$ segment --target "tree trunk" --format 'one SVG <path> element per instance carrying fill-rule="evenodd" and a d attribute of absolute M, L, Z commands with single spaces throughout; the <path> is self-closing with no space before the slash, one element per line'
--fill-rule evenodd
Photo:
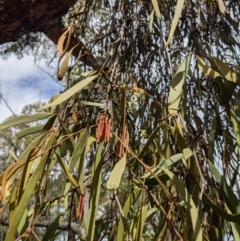
<path fill-rule="evenodd" d="M 16 41 L 20 37 L 25 34 L 32 32 L 44 32 L 50 40 L 51 39 L 56 45 L 59 38 L 64 31 L 64 27 L 61 21 L 61 17 L 66 14 L 69 8 L 75 4 L 76 0 L 55 0 L 51 1 L 47 0 L 0 0 L 0 45 L 9 42 Z M 91 54 L 85 55 L 79 59 L 87 65 L 97 69 L 103 64 L 96 61 L 94 57 Z M 80 49 L 83 54 L 88 52 L 85 46 L 77 39 L 72 39 L 70 46 L 70 48 L 79 43 L 79 47 L 77 47 L 73 53 L 74 57 L 78 57 Z"/>

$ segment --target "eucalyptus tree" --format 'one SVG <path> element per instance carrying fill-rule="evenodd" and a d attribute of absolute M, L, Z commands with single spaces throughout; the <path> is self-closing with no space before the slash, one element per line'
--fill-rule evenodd
<path fill-rule="evenodd" d="M 239 197 L 239 153 L 240 147 L 239 100 L 239 14 L 240 4 L 236 1 L 221 0 L 215 1 L 185 0 L 171 1 L 136 1 L 132 0 L 118 1 L 78 1 L 69 11 L 62 21 L 67 28 L 57 37 L 57 47 L 59 55 L 57 77 L 66 82 L 66 91 L 55 96 L 34 115 L 17 117 L 0 125 L 0 129 L 40 119 L 46 119 L 46 123 L 39 131 L 39 136 L 23 151 L 14 164 L 2 173 L 1 180 L 3 202 L 9 206 L 8 230 L 5 240 L 13 240 L 16 235 L 20 239 L 30 240 L 37 237 L 35 226 L 45 223 L 46 231 L 41 240 L 53 240 L 59 238 L 66 229 L 70 239 L 85 240 L 240 240 L 239 218 L 240 214 Z M 48 197 L 48 183 L 51 170 L 56 166 L 61 166 L 65 177 L 65 188 L 53 198 Z M 52 210 L 59 206 L 60 213 L 54 216 Z M 25 130 L 25 135 L 31 133 L 32 128 Z"/>

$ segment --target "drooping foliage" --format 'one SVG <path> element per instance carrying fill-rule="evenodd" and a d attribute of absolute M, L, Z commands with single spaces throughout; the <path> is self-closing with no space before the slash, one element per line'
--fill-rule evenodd
<path fill-rule="evenodd" d="M 74 240 L 240 240 L 239 171 L 240 140 L 239 55 L 239 22 L 240 6 L 238 1 L 223 0 L 211 1 L 190 0 L 166 1 L 136 1 L 132 0 L 118 1 L 97 1 L 79 1 L 69 12 L 64 21 L 67 28 L 58 40 L 59 63 L 57 77 L 66 81 L 66 90 L 50 99 L 48 104 L 40 108 L 38 113 L 31 116 L 20 116 L 0 124 L 0 130 L 28 122 L 45 119 L 44 127 L 31 127 L 18 134 L 19 138 L 38 132 L 39 133 L 22 153 L 12 156 L 16 161 L 1 174 L 2 196 L 9 226 L 5 240 L 23 239 L 60 240 L 64 234 Z M 64 187 L 59 185 L 59 194 L 51 193 L 48 188 L 48 183 L 63 175 L 65 179 Z M 75 58 L 71 57 L 77 47 L 69 44 L 77 37 L 83 47 Z M 94 68 L 88 66 L 83 60 L 89 56 L 96 64 Z M 36 230 L 38 226 L 45 227 L 43 234 L 37 234 Z M 52 176 L 52 170 L 57 168 L 61 174 Z"/>

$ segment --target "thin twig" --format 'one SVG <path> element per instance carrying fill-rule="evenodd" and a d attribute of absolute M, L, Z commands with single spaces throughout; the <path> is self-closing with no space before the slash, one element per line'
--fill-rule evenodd
<path fill-rule="evenodd" d="M 202 202 L 203 195 L 205 188 L 207 184 L 207 182 L 203 175 L 199 162 L 195 149 L 194 148 L 193 152 L 196 164 L 197 164 L 198 171 L 201 179 L 202 184 L 201 191 L 199 196 L 199 200 L 197 208 L 198 212 L 200 209 L 200 205 Z"/>
<path fill-rule="evenodd" d="M 7 101 L 3 96 L 4 95 L 0 93 L 0 100 L 1 98 L 4 102 L 6 106 L 13 115 L 14 117 L 17 116 L 10 106 Z"/>
<path fill-rule="evenodd" d="M 130 170 L 131 174 L 138 180 L 147 192 L 152 198 L 154 202 L 161 210 L 165 217 L 167 222 L 171 225 L 174 231 L 181 241 L 183 241 L 183 239 L 178 231 L 175 227 L 175 226 L 171 221 L 168 215 L 165 210 L 157 199 L 151 192 L 148 188 L 135 174 L 132 170 Z"/>
<path fill-rule="evenodd" d="M 120 212 L 123 218 L 125 217 L 124 212 L 123 214 L 123 210 L 121 206 L 120 202 L 116 193 L 114 193 L 114 198 L 116 201 L 118 205 L 119 209 Z"/>
<path fill-rule="evenodd" d="M 167 45 L 166 50 L 166 54 L 167 56 L 170 69 L 172 78 L 173 78 L 174 74 L 172 65 L 171 60 L 170 54 L 169 53 L 169 49 Z M 154 26 L 161 36 L 164 43 L 166 45 L 165 37 L 163 36 L 162 32 L 156 24 L 157 23 L 153 23 Z"/>

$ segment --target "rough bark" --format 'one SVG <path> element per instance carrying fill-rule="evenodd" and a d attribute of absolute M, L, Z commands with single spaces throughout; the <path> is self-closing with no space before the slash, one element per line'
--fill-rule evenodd
<path fill-rule="evenodd" d="M 45 0 L 0 0 L 0 44 L 16 41 L 20 37 L 25 34 L 32 32 L 44 32 L 50 40 L 51 39 L 56 45 L 59 38 L 64 31 L 64 27 L 61 22 L 61 17 L 66 14 L 70 7 L 72 7 L 77 0 L 51 0 L 53 1 Z M 102 63 L 96 61 L 94 57 L 90 54 L 81 57 L 80 61 L 82 61 L 87 65 L 92 67 L 97 70 Z M 77 39 L 72 39 L 71 43 L 70 48 L 75 45 L 79 42 L 79 47 L 74 50 L 73 56 L 78 57 L 80 49 L 82 53 L 86 53 L 87 51 L 86 47 Z"/>

